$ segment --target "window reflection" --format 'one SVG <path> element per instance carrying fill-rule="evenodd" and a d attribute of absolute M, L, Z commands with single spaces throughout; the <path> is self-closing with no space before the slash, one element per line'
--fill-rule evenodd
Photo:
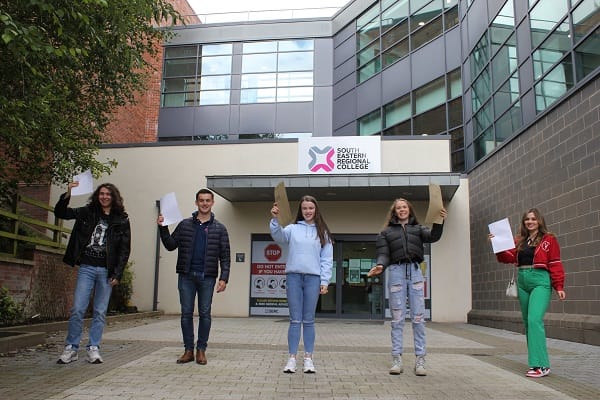
<path fill-rule="evenodd" d="M 231 74 L 232 59 L 231 56 L 215 56 L 213 57 L 202 57 L 201 62 L 201 74 L 204 75 L 229 74 Z"/>
<path fill-rule="evenodd" d="M 270 53 L 268 54 L 258 54 L 244 55 L 242 59 L 242 73 L 259 72 L 273 72 L 277 70 L 277 53 Z"/>
<path fill-rule="evenodd" d="M 313 87 L 281 87 L 277 89 L 277 101 L 280 102 L 308 101 L 312 101 L 313 97 Z"/>
<path fill-rule="evenodd" d="M 572 65 L 568 58 L 559 64 L 540 81 L 535 85 L 536 105 L 536 109 L 538 112 L 542 111 L 552 104 L 572 87 L 573 87 L 573 74 Z"/>
<path fill-rule="evenodd" d="M 580 80 L 595 70 L 600 64 L 600 28 L 597 28 L 592 34 L 575 49 L 575 54 L 577 62 L 577 79 Z"/>
<path fill-rule="evenodd" d="M 571 37 L 568 25 L 566 21 L 561 24 L 561 29 L 556 30 L 545 40 L 533 54 L 534 78 L 538 79 L 565 55 L 571 48 Z"/>
<path fill-rule="evenodd" d="M 435 107 L 446 101 L 446 91 L 444 77 L 442 77 L 433 81 L 419 89 L 415 90 L 414 94 L 415 108 L 415 113 L 418 114 Z"/>
<path fill-rule="evenodd" d="M 233 45 L 230 42 L 225 44 L 219 44 L 203 45 L 201 46 L 202 50 L 202 56 L 221 55 L 227 55 L 232 54 Z"/>
<path fill-rule="evenodd" d="M 272 87 L 276 86 L 276 73 L 266 73 L 264 74 L 246 74 L 242 75 L 241 80 L 241 88 L 251 88 Z"/>
<path fill-rule="evenodd" d="M 201 90 L 227 89 L 230 89 L 231 83 L 231 75 L 225 75 L 223 76 L 211 76 L 203 77 L 201 81 Z"/>
<path fill-rule="evenodd" d="M 388 9 L 383 12 L 381 17 L 382 21 L 382 31 L 385 31 L 400 21 L 404 19 L 409 16 L 408 9 L 409 0 L 400 0 L 393 5 Z"/>
<path fill-rule="evenodd" d="M 530 16 L 530 22 L 532 41 L 532 46 L 535 47 L 541 43 L 545 37 L 559 21 L 561 21 L 566 14 L 568 5 L 566 0 L 540 0 L 531 11 Z"/>
<path fill-rule="evenodd" d="M 279 73 L 277 79 L 277 85 L 281 87 L 284 86 L 313 86 L 313 71 L 308 71 L 306 72 L 295 72 Z"/>
<path fill-rule="evenodd" d="M 411 33 L 422 27 L 435 18 L 441 14 L 442 10 L 442 5 L 440 1 L 436 0 L 419 10 L 413 13 L 410 18 Z"/>
<path fill-rule="evenodd" d="M 278 50 L 281 52 L 294 51 L 310 51 L 314 50 L 314 44 L 313 40 L 288 40 L 284 41 L 279 41 L 279 46 Z"/>
<path fill-rule="evenodd" d="M 166 60 L 164 66 L 164 76 L 167 77 L 194 75 L 196 74 L 196 58 L 186 58 L 180 59 Z"/>
<path fill-rule="evenodd" d="M 491 127 L 484 132 L 478 137 L 474 141 L 474 151 L 475 161 L 479 160 L 491 152 L 495 147 L 495 142 L 493 136 L 493 131 Z"/>
<path fill-rule="evenodd" d="M 411 41 L 413 51 L 441 34 L 443 28 L 442 23 L 442 18 L 441 16 L 430 22 L 414 33 L 413 33 Z"/>
<path fill-rule="evenodd" d="M 371 134 L 378 133 L 381 129 L 381 119 L 380 110 L 378 109 L 370 113 L 359 119 L 358 123 L 359 135 L 364 136 L 373 135 Z"/>
<path fill-rule="evenodd" d="M 521 128 L 522 124 L 521 110 L 519 102 L 518 102 L 497 121 L 495 127 L 496 143 L 500 143 L 511 137 Z"/>
<path fill-rule="evenodd" d="M 511 77 L 494 95 L 494 115 L 497 116 L 501 115 L 511 104 L 519 98 L 519 87 L 518 72 L 515 72 Z"/>
<path fill-rule="evenodd" d="M 207 105 L 230 104 L 230 90 L 224 90 L 222 91 L 200 91 L 200 99 L 199 101 L 200 105 Z"/>
<path fill-rule="evenodd" d="M 384 127 L 388 128 L 401 122 L 411 117 L 411 105 L 410 96 L 405 96 L 401 98 L 396 100 L 389 104 L 384 107 L 384 116 L 385 120 Z"/>
<path fill-rule="evenodd" d="M 290 53 L 279 53 L 278 68 L 279 71 L 288 71 L 309 70 L 313 69 L 313 52 L 292 52 Z"/>
<path fill-rule="evenodd" d="M 413 129 L 415 135 L 432 135 L 444 132 L 446 131 L 446 109 L 445 104 L 441 106 L 422 114 L 415 116 L 413 120 Z"/>
<path fill-rule="evenodd" d="M 264 41 L 262 42 L 248 42 L 244 43 L 242 48 L 243 54 L 256 53 L 273 53 L 277 51 L 277 41 Z"/>
<path fill-rule="evenodd" d="M 587 34 L 594 26 L 598 21 L 598 14 L 600 10 L 600 3 L 596 0 L 584 0 L 575 8 L 572 14 L 573 19 L 574 35 L 577 42 Z"/>
<path fill-rule="evenodd" d="M 240 101 L 242 104 L 249 103 L 268 103 L 276 101 L 276 88 L 262 88 L 260 89 L 242 89 L 240 93 Z"/>

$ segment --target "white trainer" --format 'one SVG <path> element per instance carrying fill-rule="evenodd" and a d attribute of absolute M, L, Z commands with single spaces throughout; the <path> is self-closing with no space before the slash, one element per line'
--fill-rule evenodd
<path fill-rule="evenodd" d="M 286 366 L 284 368 L 283 372 L 286 373 L 295 373 L 297 369 L 296 364 L 296 358 L 292 357 L 290 357 L 287 362 Z"/>
<path fill-rule="evenodd" d="M 415 375 L 420 376 L 426 376 L 427 374 L 425 366 L 425 357 L 423 356 L 418 356 L 416 357 L 415 366 Z"/>
<path fill-rule="evenodd" d="M 314 373 L 316 372 L 312 358 L 304 358 L 304 363 L 303 372 L 306 373 Z"/>
<path fill-rule="evenodd" d="M 393 356 L 392 366 L 391 367 L 389 371 L 390 376 L 391 375 L 398 375 L 402 373 L 403 371 L 403 365 L 401 356 Z"/>
<path fill-rule="evenodd" d="M 63 352 L 57 361 L 58 364 L 67 364 L 78 360 L 78 353 L 76 349 L 74 349 L 72 345 L 68 345 L 64 348 Z"/>
<path fill-rule="evenodd" d="M 90 346 L 87 350 L 87 360 L 89 363 L 96 364 L 103 363 L 103 360 L 99 352 L 99 348 L 96 346 Z"/>

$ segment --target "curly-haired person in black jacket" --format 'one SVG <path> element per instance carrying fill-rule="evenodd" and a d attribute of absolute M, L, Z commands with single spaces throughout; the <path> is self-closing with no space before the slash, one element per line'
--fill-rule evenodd
<path fill-rule="evenodd" d="M 78 351 L 83 329 L 83 320 L 86 313 L 92 292 L 94 292 L 93 309 L 93 317 L 89 332 L 89 341 L 87 345 L 87 361 L 94 364 L 103 363 L 99 350 L 105 323 L 105 318 L 113 286 L 119 284 L 125 266 L 129 259 L 131 238 L 130 222 L 123 206 L 123 200 L 117 187 L 110 183 L 104 183 L 98 186 L 90 197 L 87 205 L 76 208 L 68 207 L 72 188 L 78 186 L 80 182 L 71 182 L 68 186 L 68 191 L 61 195 L 54 209 L 55 216 L 62 219 L 75 221 L 63 260 L 67 264 L 71 266 L 79 265 L 76 283 L 64 351 L 56 363 L 65 364 L 78 360 Z"/>
<path fill-rule="evenodd" d="M 164 219 L 161 214 L 157 219 L 161 240 L 166 249 L 170 251 L 178 249 L 176 268 L 178 275 L 178 286 L 181 308 L 181 328 L 185 348 L 184 353 L 176 361 L 180 364 L 194 361 L 194 347 L 196 348 L 195 362 L 201 365 L 207 364 L 206 351 L 211 325 L 211 307 L 215 283 L 217 287 L 217 293 L 223 292 L 228 282 L 230 269 L 230 247 L 228 233 L 226 227 L 215 218 L 212 209 L 214 202 L 214 195 L 209 189 L 202 189 L 197 192 L 195 202 L 197 209 L 192 216 L 181 221 L 171 235 L 167 226 L 162 226 Z M 199 317 L 197 342 L 194 346 L 194 335 L 193 316 L 196 293 L 198 297 L 198 311 Z"/>

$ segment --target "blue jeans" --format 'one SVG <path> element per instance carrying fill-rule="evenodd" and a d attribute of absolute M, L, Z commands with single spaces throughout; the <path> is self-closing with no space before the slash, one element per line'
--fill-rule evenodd
<path fill-rule="evenodd" d="M 199 316 L 198 331 L 198 338 L 196 348 L 200 350 L 206 350 L 211 326 L 211 307 L 214 288 L 216 281 L 216 277 L 206 277 L 201 274 L 191 272 L 188 274 L 179 274 L 178 279 L 178 285 L 181 309 L 181 327 L 185 350 L 194 350 L 194 334 L 193 317 L 196 294 L 198 295 L 198 312 Z"/>
<path fill-rule="evenodd" d="M 83 327 L 83 320 L 88 307 L 92 291 L 94 291 L 93 310 L 93 317 L 89 332 L 89 341 L 87 347 L 92 346 L 100 346 L 105 322 L 105 318 L 112 290 L 112 287 L 108 280 L 108 273 L 107 268 L 87 265 L 82 265 L 79 267 L 73 302 L 68 325 L 68 333 L 65 342 L 66 345 L 71 345 L 74 349 L 78 349 L 81 339 Z"/>
<path fill-rule="evenodd" d="M 287 277 L 286 290 L 289 310 L 290 324 L 288 330 L 288 342 L 289 354 L 294 355 L 297 353 L 301 334 L 302 333 L 304 348 L 305 353 L 312 353 L 314 349 L 315 337 L 315 318 L 316 308 L 320 292 L 320 276 L 314 275 L 295 273 L 287 273 Z"/>
<path fill-rule="evenodd" d="M 389 294 L 389 304 L 392 316 L 391 327 L 392 355 L 397 356 L 402 355 L 403 351 L 403 332 L 406 310 L 406 303 L 407 295 L 410 308 L 410 314 L 413 330 L 415 355 L 422 356 L 426 355 L 425 324 L 424 279 L 421 270 L 415 262 L 411 264 L 394 264 L 389 266 L 388 284 Z"/>

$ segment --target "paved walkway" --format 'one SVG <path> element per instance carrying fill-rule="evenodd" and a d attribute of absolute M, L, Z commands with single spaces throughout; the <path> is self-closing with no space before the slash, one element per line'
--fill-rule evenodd
<path fill-rule="evenodd" d="M 208 352 L 208 365 L 202 366 L 192 363 L 179 365 L 174 362 L 182 352 L 178 316 L 157 317 L 111 324 L 106 329 L 102 351 L 105 363 L 96 365 L 85 363 L 83 350 L 78 361 L 68 365 L 57 365 L 56 360 L 62 348 L 64 332 L 49 335 L 47 345 L 22 351 L 9 357 L 0 357 L 0 399 L 12 400 L 45 399 L 91 400 L 120 399 L 409 399 L 483 399 L 487 400 L 506 399 L 600 399 L 600 347 L 549 339 L 552 374 L 547 378 L 533 379 L 524 377 L 526 367 L 526 350 L 523 335 L 499 330 L 464 324 L 428 323 L 427 328 L 428 353 L 426 377 L 418 377 L 413 374 L 412 336 L 410 324 L 405 325 L 405 372 L 397 377 L 389 375 L 390 322 L 317 319 L 317 341 L 314 357 L 317 374 L 285 374 L 287 321 L 283 319 L 259 318 L 214 318 Z"/>

